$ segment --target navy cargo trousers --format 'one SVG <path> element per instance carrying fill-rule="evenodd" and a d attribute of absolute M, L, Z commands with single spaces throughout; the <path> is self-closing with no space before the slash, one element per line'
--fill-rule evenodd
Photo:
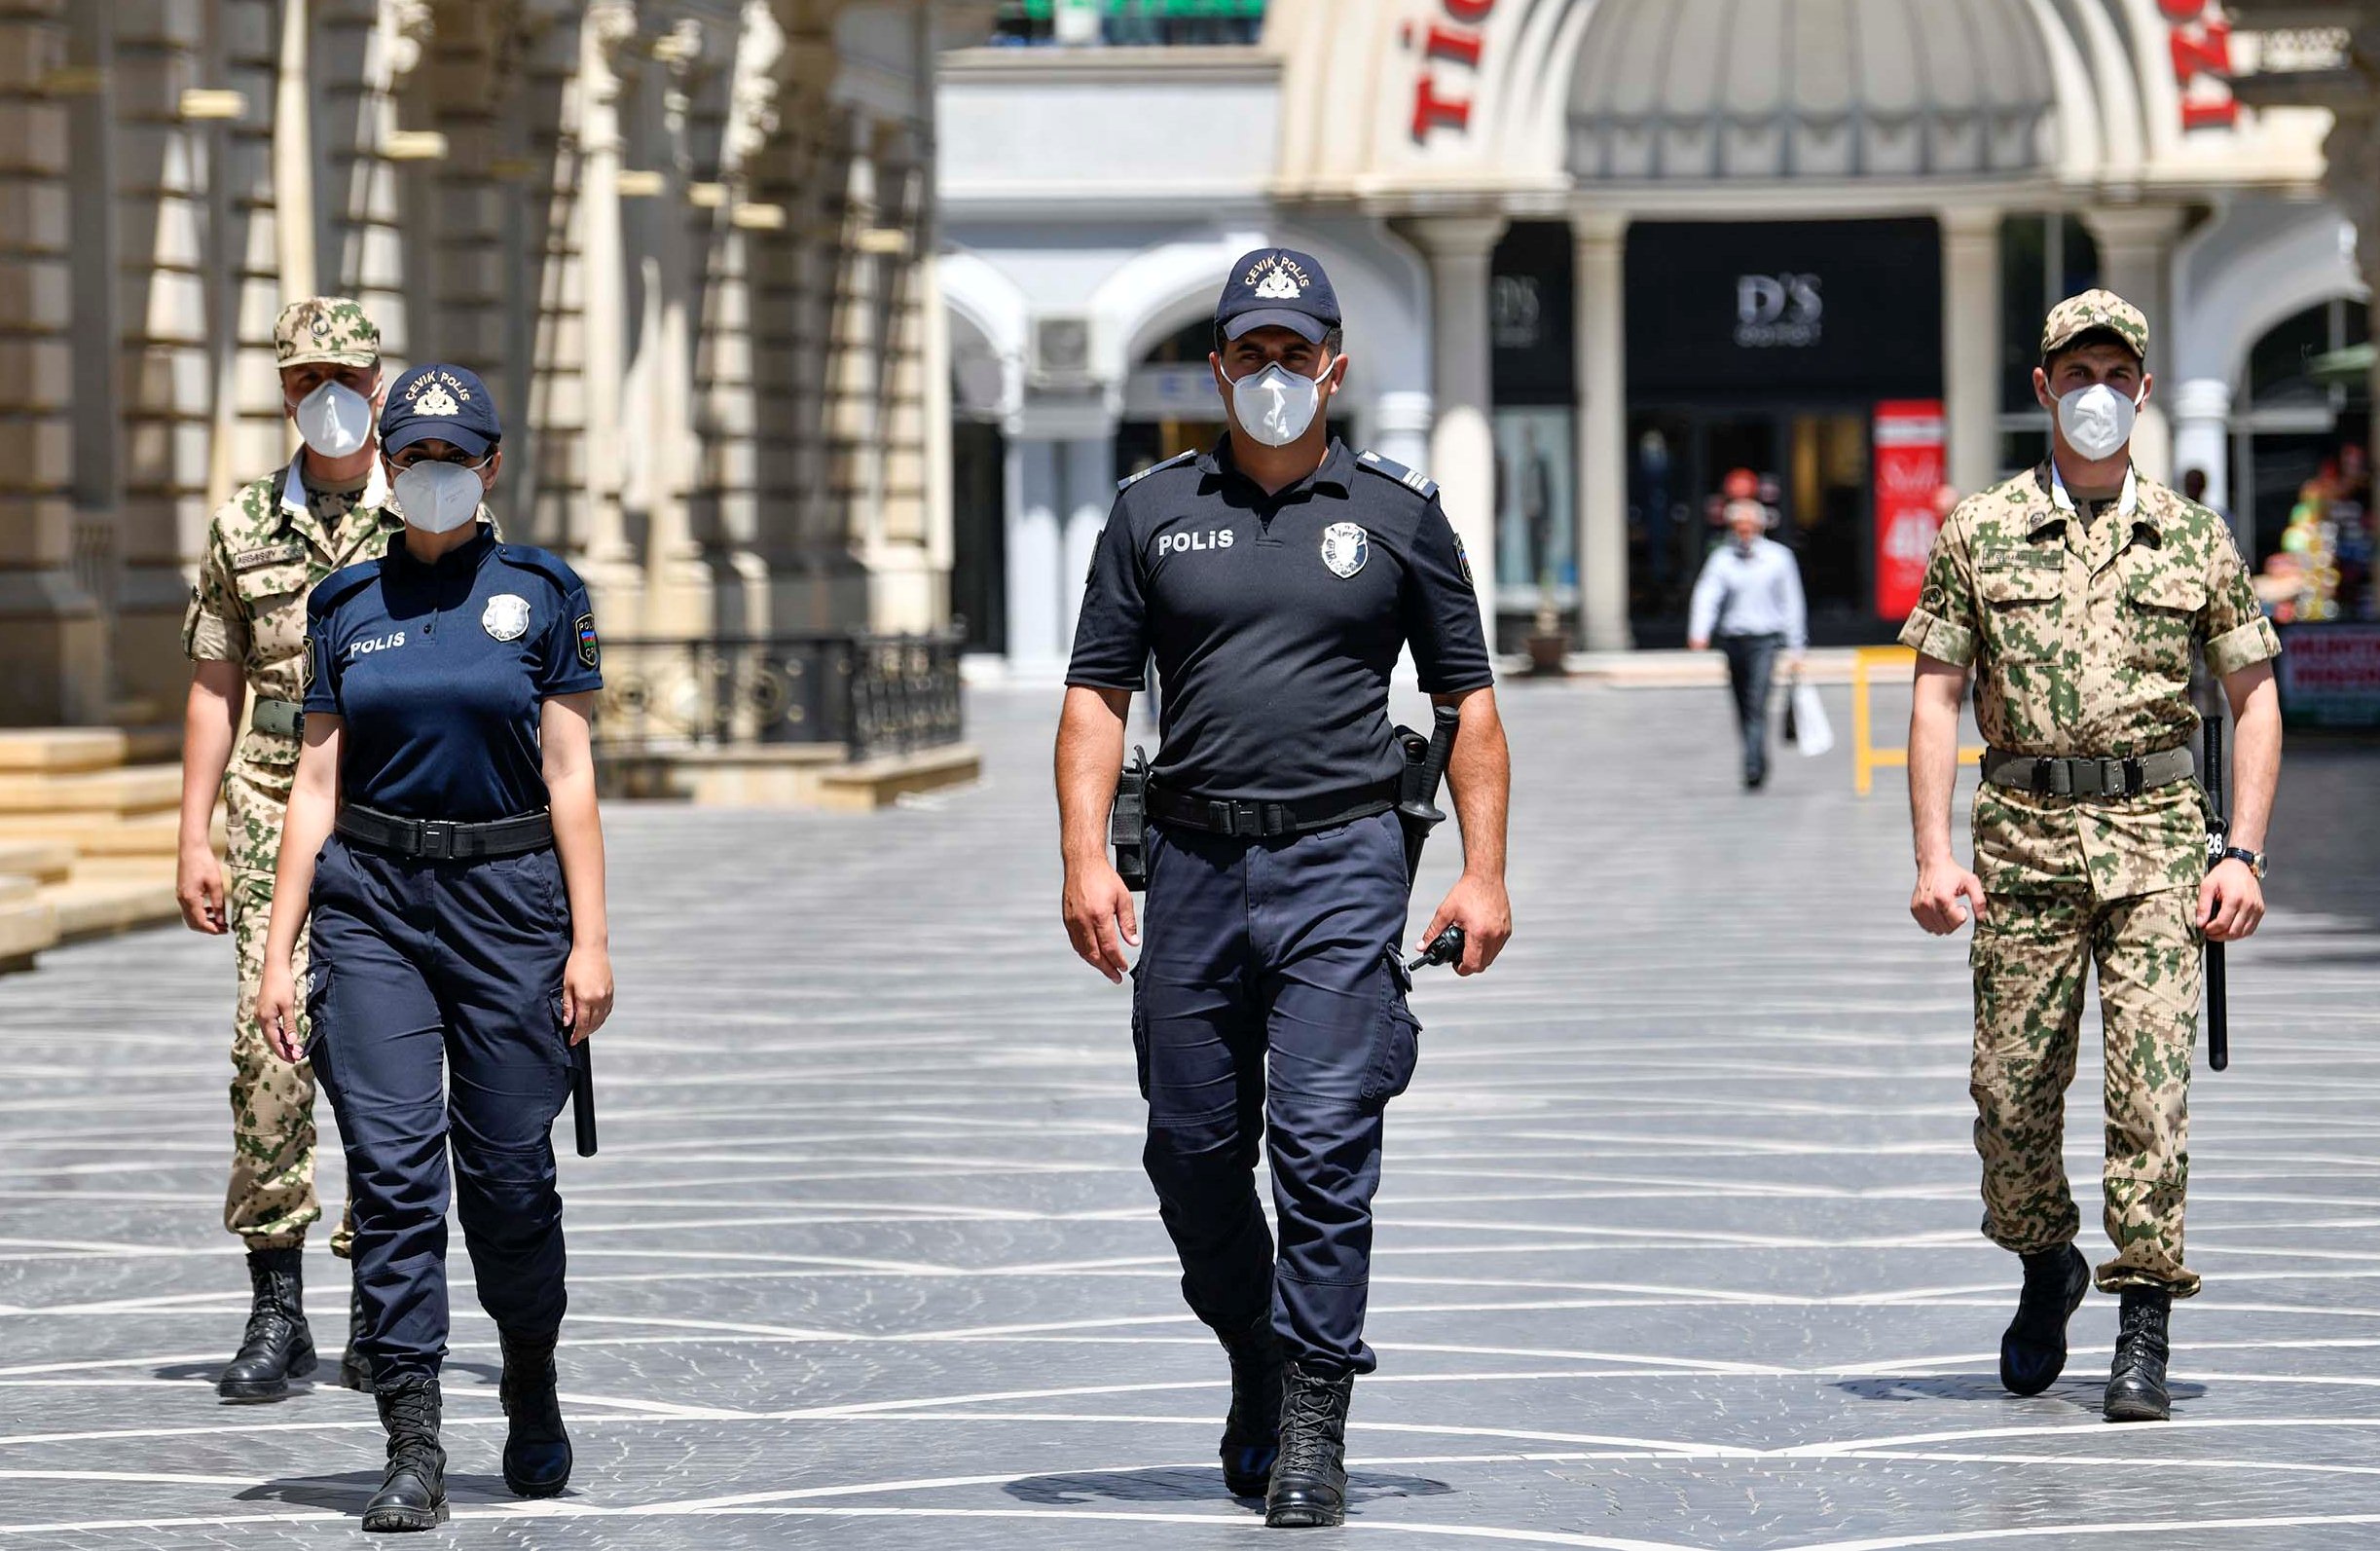
<path fill-rule="evenodd" d="M 1272 839 L 1244 839 L 1151 827 L 1144 948 L 1134 972 L 1133 1034 L 1150 1123 L 1144 1161 L 1184 1270 L 1184 1296 L 1198 1319 L 1230 1340 L 1269 1314 L 1289 1359 L 1322 1373 L 1370 1373 L 1376 1364 L 1363 1338 L 1372 1244 L 1372 1202 L 1380 1172 L 1384 1105 L 1410 1083 L 1419 1051 L 1398 949 L 1410 895 L 1399 825 L 1388 813 L 1326 830 Z M 1277 1255 L 1258 1199 L 1253 1168 L 1267 1142 L 1280 1241 Z"/>
<path fill-rule="evenodd" d="M 558 857 L 549 849 L 508 858 L 463 861 L 402 860 L 332 837 L 317 860 L 311 908 L 310 1053 L 340 1123 L 355 1214 L 353 1262 L 376 1383 L 439 1372 L 450 1327 L 446 1267 L 450 1143 L 460 1218 L 479 1301 L 502 1332 L 541 1339 L 558 1331 L 565 1310 L 565 1251 L 550 1128 L 569 1091 L 570 1060 L 559 995 L 571 934 Z"/>

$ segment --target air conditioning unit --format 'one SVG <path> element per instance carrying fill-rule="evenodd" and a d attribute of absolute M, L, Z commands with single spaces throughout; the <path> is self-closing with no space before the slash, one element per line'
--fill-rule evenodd
<path fill-rule="evenodd" d="M 1030 369 L 1034 387 L 1044 388 L 1082 388 L 1091 383 L 1091 327 L 1087 314 L 1044 314 L 1034 318 Z"/>

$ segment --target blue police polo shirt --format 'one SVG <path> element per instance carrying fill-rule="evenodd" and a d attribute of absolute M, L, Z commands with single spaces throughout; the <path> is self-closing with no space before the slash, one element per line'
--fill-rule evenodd
<path fill-rule="evenodd" d="M 310 597 L 306 711 L 343 717 L 343 799 L 384 812 L 416 819 L 477 822 L 527 814 L 548 806 L 539 745 L 542 701 L 601 687 L 600 647 L 585 586 L 566 563 L 539 548 L 498 543 L 485 530 L 433 564 L 423 565 L 407 550 L 402 534 L 392 535 L 386 557 L 347 568 L 324 580 Z"/>
<path fill-rule="evenodd" d="M 1397 775 L 1403 766 L 1387 716 L 1391 673 L 1403 646 L 1410 645 L 1424 691 L 1446 695 L 1488 685 L 1493 678 L 1470 569 L 1432 481 L 1370 453 L 1354 454 L 1335 439 L 1314 473 L 1271 495 L 1232 465 L 1227 439 L 1211 452 L 1172 460 L 1125 482 L 1094 552 L 1067 681 L 1070 684 L 1139 690 L 1153 655 L 1162 682 L 1161 747 L 1153 771 L 1166 787 L 1206 796 L 1285 802 L 1345 792 Z"/>

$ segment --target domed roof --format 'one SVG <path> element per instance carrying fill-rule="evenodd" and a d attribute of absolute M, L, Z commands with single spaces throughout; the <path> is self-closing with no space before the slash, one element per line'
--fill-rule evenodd
<path fill-rule="evenodd" d="M 1978 176 L 2030 172 L 2049 159 L 2042 128 L 2055 100 L 2049 60 L 2027 0 L 1595 0 L 1571 90 L 1568 167 L 1582 181 L 1701 181 Z"/>

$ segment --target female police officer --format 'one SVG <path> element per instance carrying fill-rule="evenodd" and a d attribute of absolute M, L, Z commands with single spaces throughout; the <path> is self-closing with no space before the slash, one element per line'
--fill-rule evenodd
<path fill-rule="evenodd" d="M 330 575 L 310 599 L 305 739 L 279 858 L 259 1019 L 285 1059 L 310 1055 L 339 1117 L 356 1208 L 355 1266 L 389 1463 L 363 1529 L 426 1530 L 445 1516 L 438 1378 L 449 1323 L 445 1269 L 449 1141 L 478 1297 L 501 1333 L 505 1483 L 523 1496 L 560 1493 L 572 1461 L 556 1400 L 553 1351 L 565 1306 L 565 1260 L 550 1127 L 569 1089 L 570 1046 L 595 1031 L 611 1008 L 602 840 L 589 750 L 589 710 L 600 683 L 598 638 L 582 582 L 545 551 L 496 543 L 480 502 L 500 470 L 500 426 L 484 384 L 464 368 L 427 364 L 394 383 L 382 419 L 382 449 L 407 527 L 384 557 Z M 311 901 L 311 970 L 306 1025 L 297 1016 L 291 962 L 302 915 L 289 902 Z"/>

